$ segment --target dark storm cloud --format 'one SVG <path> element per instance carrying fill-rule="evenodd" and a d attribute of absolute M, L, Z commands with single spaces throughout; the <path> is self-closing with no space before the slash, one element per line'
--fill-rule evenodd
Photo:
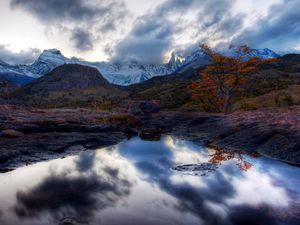
<path fill-rule="evenodd" d="M 98 13 L 106 13 L 110 10 L 106 6 L 102 6 L 92 7 L 84 2 L 86 1 L 78 0 L 46 0 L 48 1 L 42 0 L 11 0 L 11 7 L 14 8 L 21 7 L 29 11 L 40 19 L 46 22 L 58 21 L 62 19 L 65 20 L 80 20 L 91 19 L 97 16 Z"/>
<path fill-rule="evenodd" d="M 98 20 L 101 17 L 105 18 L 109 15 L 115 15 L 114 11 L 118 9 L 124 9 L 127 7 L 123 1 L 105 0 L 98 1 L 76 0 L 46 0 L 48 1 L 40 0 L 11 0 L 11 8 L 21 8 L 25 9 L 30 12 L 37 17 L 42 21 L 48 23 L 55 22 L 59 22 L 63 20 L 76 21 L 90 21 L 94 19 Z M 107 21 L 107 24 L 103 25 L 112 27 L 112 21 Z M 121 10 L 119 16 L 124 16 L 124 14 Z"/>
<path fill-rule="evenodd" d="M 78 50 L 85 51 L 93 49 L 93 43 L 92 34 L 84 30 L 80 29 L 75 29 L 72 33 L 71 39 L 74 43 L 74 45 Z"/>
<path fill-rule="evenodd" d="M 243 24 L 245 15 L 241 13 L 236 15 L 231 14 L 232 7 L 234 6 L 235 1 L 219 0 L 215 0 L 213 1 L 209 1 L 203 6 L 198 14 L 198 20 L 201 21 L 199 25 L 199 34 L 206 31 L 217 34 L 217 38 L 222 38 L 226 37 L 229 38 L 235 34 L 239 29 L 241 29 Z"/>
<path fill-rule="evenodd" d="M 116 54 L 114 59 L 118 61 L 125 60 L 141 61 L 151 63 L 157 63 L 162 62 L 165 53 L 173 47 L 174 43 L 174 35 L 184 32 L 188 27 L 197 27 L 198 31 L 193 44 L 199 40 L 199 36 L 205 33 L 212 34 L 219 38 L 225 35 L 221 33 L 226 30 L 227 34 L 235 31 L 241 27 L 243 21 L 242 16 L 238 16 L 238 18 L 231 17 L 230 11 L 235 1 L 225 0 L 210 1 L 206 0 L 201 1 L 193 0 L 168 0 L 159 6 L 153 11 L 137 19 L 137 20 L 132 30 L 127 37 L 120 42 L 116 47 Z M 193 12 L 197 13 L 198 17 L 188 24 L 181 20 L 181 15 L 192 14 Z M 173 16 L 178 17 L 178 20 L 171 20 Z"/>
<path fill-rule="evenodd" d="M 0 43 L 0 60 L 12 65 L 21 64 L 28 64 L 32 63 L 36 60 L 38 56 L 41 52 L 40 50 L 35 48 L 31 48 L 26 50 L 23 50 L 18 53 L 15 53 L 9 50 L 6 45 L 1 45 Z"/>
<path fill-rule="evenodd" d="M 108 33 L 116 30 L 116 29 L 124 20 L 124 19 L 128 14 L 127 6 L 123 1 L 115 0 L 101 0 L 101 1 L 85 0 L 11 0 L 11 8 L 14 9 L 20 8 L 28 12 L 37 18 L 49 27 L 53 27 L 58 29 L 61 31 L 65 31 L 70 32 L 71 37 L 70 40 L 74 42 L 74 46 L 77 50 L 84 51 L 92 50 L 94 45 L 92 42 L 104 36 Z M 67 29 L 60 29 L 65 28 Z"/>
<path fill-rule="evenodd" d="M 273 5 L 269 10 L 268 16 L 267 16 L 253 26 L 243 32 L 235 41 L 236 44 L 244 43 L 257 48 L 257 47 L 262 48 L 268 47 L 276 50 L 280 50 L 287 51 L 300 44 L 300 12 L 299 14 L 300 1 L 296 0 L 284 0 L 281 4 Z"/>
<path fill-rule="evenodd" d="M 162 61 L 162 57 L 164 53 L 164 51 L 170 47 L 172 42 L 172 36 L 175 28 L 173 24 L 163 18 L 159 18 L 158 15 L 146 15 L 139 18 L 133 28 L 129 35 L 116 46 L 117 54 L 115 60 L 120 61 L 146 61 L 152 63 L 156 63 Z"/>
<path fill-rule="evenodd" d="M 170 0 L 157 7 L 154 11 L 143 16 L 137 19 L 132 30 L 128 36 L 117 45 L 116 50 L 116 55 L 114 59 L 117 61 L 139 61 L 151 63 L 158 63 L 162 61 L 165 51 L 171 47 L 173 40 L 173 34 L 178 31 L 178 27 L 173 23 L 167 19 L 168 15 L 173 12 L 179 12 L 188 7 L 196 1 L 192 0 L 181 1 L 177 0 Z"/>

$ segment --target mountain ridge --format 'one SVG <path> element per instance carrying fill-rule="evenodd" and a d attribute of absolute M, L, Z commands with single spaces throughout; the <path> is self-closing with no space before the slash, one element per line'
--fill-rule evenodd
<path fill-rule="evenodd" d="M 92 62 L 84 61 L 74 57 L 70 58 L 65 57 L 58 49 L 49 49 L 43 51 L 36 61 L 30 65 L 19 65 L 13 66 L 6 63 L 0 63 L 0 74 L 8 73 L 11 74 L 17 74 L 31 77 L 35 79 L 40 77 L 49 73 L 54 69 L 65 64 L 77 64 L 96 68 L 103 76 L 107 81 L 113 84 L 124 86 L 143 82 L 157 76 L 164 76 L 187 70 L 190 67 L 197 67 L 209 64 L 209 58 L 199 49 L 193 52 L 185 58 L 174 52 L 172 54 L 168 63 L 162 64 L 143 64 L 136 62 L 125 63 L 105 62 Z M 255 49 L 251 54 L 251 56 L 258 56 L 263 58 L 278 57 L 280 56 L 269 49 Z"/>

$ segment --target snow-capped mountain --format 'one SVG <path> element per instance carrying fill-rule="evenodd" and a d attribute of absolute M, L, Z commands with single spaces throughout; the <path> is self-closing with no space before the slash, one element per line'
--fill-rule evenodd
<path fill-rule="evenodd" d="M 20 66 L 20 70 L 21 69 L 29 76 L 36 78 L 40 77 L 50 72 L 57 67 L 61 65 L 65 64 L 69 62 L 69 59 L 63 56 L 59 50 L 55 49 L 50 49 L 48 50 L 44 50 L 42 54 L 39 57 L 32 65 L 28 66 Z"/>
<path fill-rule="evenodd" d="M 177 72 L 183 71 L 188 68 L 201 66 L 209 63 L 209 57 L 206 55 L 199 49 L 184 58 L 175 52 L 173 52 L 169 62 L 165 64 L 141 64 L 136 62 L 124 63 L 98 62 L 89 62 L 81 60 L 77 58 L 68 58 L 62 55 L 60 51 L 56 49 L 45 50 L 34 63 L 30 65 L 22 65 L 12 66 L 0 61 L 0 74 L 16 74 L 22 76 L 28 76 L 34 78 L 38 78 L 50 72 L 55 68 L 64 64 L 78 64 L 96 68 L 104 77 L 107 80 L 111 83 L 124 86 L 142 82 L 156 76 L 168 75 Z M 258 56 L 264 58 L 268 58 L 279 57 L 276 53 L 269 49 L 259 49 L 257 50 L 253 50 L 249 55 L 249 57 L 254 56 Z"/>
<path fill-rule="evenodd" d="M 171 59 L 169 63 L 165 64 L 140 64 L 136 62 L 132 62 L 127 64 L 116 63 L 98 62 L 91 62 L 83 61 L 77 58 L 68 58 L 62 55 L 60 51 L 56 49 L 50 49 L 48 50 L 44 50 L 37 60 L 31 65 L 21 65 L 15 66 L 5 65 L 0 64 L 0 73 L 9 73 L 22 74 L 34 78 L 38 78 L 50 72 L 55 68 L 64 64 L 77 64 L 89 66 L 98 69 L 101 74 L 111 83 L 121 85 L 128 85 L 141 82 L 149 79 L 155 76 L 159 76 L 166 75 L 173 73 L 180 65 L 176 59 Z"/>
<path fill-rule="evenodd" d="M 172 52 L 171 57 L 168 63 L 168 68 L 173 71 L 175 71 L 179 69 L 181 67 L 182 67 L 184 60 L 184 58 L 175 52 Z"/>
<path fill-rule="evenodd" d="M 246 59 L 253 57 L 259 57 L 264 59 L 277 58 L 281 56 L 279 55 L 273 51 L 267 48 L 263 48 L 265 49 L 252 49 L 250 53 L 245 56 L 245 60 Z M 224 54 L 230 57 L 235 57 L 237 55 L 236 50 L 234 48 Z"/>
<path fill-rule="evenodd" d="M 252 57 L 254 56 L 259 57 L 264 59 L 277 58 L 281 56 L 279 55 L 273 51 L 267 48 L 263 48 L 265 49 L 255 49 L 250 52 L 247 56 L 248 57 Z"/>

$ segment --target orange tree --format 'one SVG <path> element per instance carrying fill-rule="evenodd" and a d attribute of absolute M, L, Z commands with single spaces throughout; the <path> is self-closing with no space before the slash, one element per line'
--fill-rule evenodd
<path fill-rule="evenodd" d="M 191 87 L 193 91 L 193 99 L 201 102 L 205 111 L 221 112 L 228 113 L 233 110 L 232 109 L 234 99 L 241 98 L 245 95 L 246 85 L 247 84 L 249 75 L 253 74 L 258 72 L 261 65 L 277 61 L 274 59 L 264 59 L 256 56 L 248 57 L 252 50 L 246 46 L 237 47 L 235 56 L 231 57 L 222 55 L 214 51 L 208 45 L 200 45 L 202 51 L 210 58 L 211 64 L 200 72 L 201 79 L 193 83 Z"/>

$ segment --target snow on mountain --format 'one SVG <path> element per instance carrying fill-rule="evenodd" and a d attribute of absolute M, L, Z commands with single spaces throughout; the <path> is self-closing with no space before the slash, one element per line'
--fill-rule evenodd
<path fill-rule="evenodd" d="M 175 71 L 179 69 L 183 64 L 184 60 L 184 58 L 176 53 L 177 52 L 172 52 L 172 55 L 168 63 L 168 66 L 170 70 Z"/>
<path fill-rule="evenodd" d="M 57 67 L 64 64 L 68 59 L 63 56 L 60 52 L 60 51 L 55 49 L 51 49 L 49 50 L 44 50 L 44 51 L 35 62 L 31 65 L 19 65 L 13 66 L 8 64 L 4 65 L 0 62 L 0 73 L 12 74 L 25 75 L 34 78 L 38 78 L 48 73 Z"/>
<path fill-rule="evenodd" d="M 210 59 L 201 49 L 197 49 L 197 50 L 193 52 L 189 55 L 183 59 L 181 66 L 178 68 L 176 72 L 182 72 L 186 70 L 186 69 L 193 68 L 198 68 L 201 66 L 202 66 L 206 65 L 210 63 Z"/>
<path fill-rule="evenodd" d="M 179 67 L 181 62 L 174 58 L 171 58 L 170 62 L 166 64 L 140 64 L 136 62 L 133 62 L 125 64 L 118 63 L 100 62 L 91 62 L 83 61 L 79 59 L 75 58 L 67 58 L 63 56 L 59 50 L 53 49 L 45 50 L 40 56 L 33 64 L 28 66 L 26 65 L 19 66 L 19 70 L 23 71 L 26 75 L 32 77 L 37 78 L 52 71 L 55 68 L 61 65 L 66 64 L 78 64 L 93 67 L 99 70 L 100 73 L 111 83 L 119 85 L 128 85 L 142 82 L 151 78 L 155 76 L 161 76 L 170 74 L 174 72 Z"/>
<path fill-rule="evenodd" d="M 107 80 L 111 83 L 124 86 L 142 82 L 156 76 L 168 75 L 177 72 L 183 71 L 188 68 L 193 67 L 198 67 L 209 63 L 209 57 L 206 55 L 199 49 L 195 51 L 191 54 L 184 58 L 175 52 L 173 52 L 169 62 L 165 64 L 141 64 L 136 62 L 124 63 L 96 62 L 91 62 L 83 61 L 77 58 L 68 58 L 62 55 L 60 51 L 56 49 L 51 49 L 47 50 L 44 50 L 37 60 L 31 65 L 24 65 L 12 66 L 0 61 L 0 73 L 24 75 L 34 78 L 38 78 L 50 72 L 55 68 L 64 64 L 78 64 L 96 68 L 103 76 Z M 257 50 L 253 50 L 249 55 L 249 57 L 254 56 L 258 56 L 264 58 L 268 58 L 279 57 L 276 53 L 269 49 L 259 49 Z"/>
<path fill-rule="evenodd" d="M 281 56 L 279 55 L 273 51 L 267 48 L 263 48 L 265 49 L 252 49 L 250 53 L 245 56 L 245 60 L 246 59 L 253 57 L 259 57 L 265 59 L 276 58 Z M 230 57 L 235 57 L 237 55 L 236 50 L 234 48 L 224 54 Z"/>
<path fill-rule="evenodd" d="M 258 57 L 265 59 L 276 58 L 281 56 L 279 55 L 273 51 L 267 48 L 263 48 L 265 49 L 253 49 L 247 56 L 247 57 L 251 57 L 255 56 Z"/>
<path fill-rule="evenodd" d="M 23 71 L 18 68 L 18 67 L 10 65 L 2 61 L 0 63 L 0 74 L 15 74 L 24 75 Z"/>
<path fill-rule="evenodd" d="M 8 66 L 10 65 L 4 62 L 5 61 L 0 60 L 0 66 Z"/>
<path fill-rule="evenodd" d="M 42 54 L 39 57 L 33 64 L 29 66 L 25 66 L 21 67 L 25 73 L 32 77 L 37 78 L 50 72 L 57 67 L 66 63 L 70 60 L 69 59 L 63 56 L 59 50 L 55 49 L 50 49 L 48 50 L 44 50 Z"/>

